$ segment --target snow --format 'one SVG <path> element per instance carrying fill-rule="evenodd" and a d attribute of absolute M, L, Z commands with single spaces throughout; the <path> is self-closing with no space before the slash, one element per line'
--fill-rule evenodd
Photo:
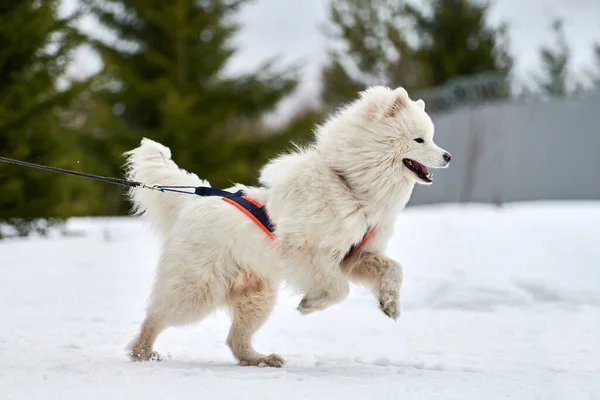
<path fill-rule="evenodd" d="M 288 362 L 282 369 L 237 366 L 224 342 L 230 322 L 224 313 L 215 314 L 197 325 L 167 330 L 157 341 L 156 349 L 165 359 L 159 363 L 131 363 L 124 348 L 137 332 L 152 279 L 157 255 L 157 240 L 143 222 L 131 218 L 75 219 L 68 222 L 71 237 L 1 241 L 0 248 L 0 398 L 4 400 L 57 399 L 315 399 L 593 399 L 600 393 L 600 249 L 597 231 L 600 221 L 600 203 L 517 203 L 500 208 L 486 205 L 450 205 L 407 208 L 397 223 L 397 233 L 390 245 L 389 254 L 403 262 L 405 273 L 402 295 L 402 314 L 396 323 L 378 311 L 374 297 L 357 286 L 345 302 L 320 313 L 302 317 L 294 308 L 300 299 L 283 291 L 275 312 L 254 339 L 259 351 L 280 353 Z"/>

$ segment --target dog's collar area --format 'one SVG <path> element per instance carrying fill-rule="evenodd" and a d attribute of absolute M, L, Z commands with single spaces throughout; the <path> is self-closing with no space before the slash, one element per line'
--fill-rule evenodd
<path fill-rule="evenodd" d="M 272 239 L 276 240 L 274 233 L 274 227 L 268 212 L 265 207 L 257 201 L 248 196 L 241 190 L 234 193 L 226 191 L 221 189 L 209 187 L 196 187 L 194 193 L 197 195 L 205 197 L 214 196 L 221 197 L 223 201 L 227 202 L 237 208 L 249 218 L 268 236 Z M 371 226 L 360 241 L 352 246 L 343 258 L 345 260 L 354 254 L 358 249 L 364 245 L 375 229 Z"/>

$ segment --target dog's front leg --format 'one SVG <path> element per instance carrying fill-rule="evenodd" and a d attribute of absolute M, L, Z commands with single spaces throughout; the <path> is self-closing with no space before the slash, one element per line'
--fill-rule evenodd
<path fill-rule="evenodd" d="M 330 277 L 328 279 L 316 282 L 315 286 L 308 291 L 300 302 L 297 308 L 301 313 L 306 315 L 314 312 L 319 311 L 341 302 L 349 295 L 349 286 L 344 276 L 340 277 Z"/>
<path fill-rule="evenodd" d="M 399 293 L 401 288 L 403 275 L 401 264 L 396 261 L 378 253 L 364 252 L 366 253 L 357 254 L 356 257 L 342 263 L 342 271 L 352 280 L 366 285 L 372 288 L 375 295 L 379 302 L 380 309 L 390 318 L 395 319 L 400 315 L 400 302 Z"/>
<path fill-rule="evenodd" d="M 281 265 L 283 274 L 288 283 L 305 293 L 297 308 L 299 312 L 306 315 L 314 312 L 323 310 L 335 304 L 342 302 L 349 294 L 349 284 L 348 279 L 341 270 L 339 264 L 339 256 L 335 249 L 321 248 L 306 245 L 302 238 L 298 239 L 292 235 L 280 235 L 279 247 L 284 261 Z"/>
<path fill-rule="evenodd" d="M 309 314 L 314 312 L 323 310 L 335 304 L 342 302 L 349 295 L 349 285 L 347 277 L 341 271 L 338 264 L 330 262 L 328 263 L 311 263 L 305 281 L 306 294 L 300 302 L 297 308 L 302 314 Z"/>
<path fill-rule="evenodd" d="M 380 308 L 387 316 L 393 319 L 397 319 L 400 314 L 400 299 L 399 295 L 403 276 L 401 264 L 396 261 L 391 259 L 387 259 L 386 267 L 383 269 L 379 284 L 378 297 Z"/>

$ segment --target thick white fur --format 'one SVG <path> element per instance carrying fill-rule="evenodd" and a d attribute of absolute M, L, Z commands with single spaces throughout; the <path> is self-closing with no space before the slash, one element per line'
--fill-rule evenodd
<path fill-rule="evenodd" d="M 305 315 L 345 300 L 349 290 L 349 281 L 361 282 L 371 288 L 385 314 L 394 319 L 400 314 L 399 293 L 402 280 L 401 265 L 384 254 L 396 217 L 409 200 L 415 183 L 424 183 L 401 162 L 406 157 L 432 168 L 446 168 L 445 151 L 433 143 L 434 128 L 422 100 L 412 101 L 404 88 L 373 87 L 361 93 L 359 99 L 341 109 L 316 130 L 316 138 L 311 146 L 281 156 L 268 163 L 260 172 L 260 187 L 235 186 L 226 190 L 244 189 L 251 197 L 265 204 L 275 225 L 276 241 L 271 239 L 245 215 L 219 198 L 157 192 L 139 188 L 130 192 L 137 213 L 146 215 L 154 222 L 162 237 L 162 246 L 157 275 L 148 304 L 147 315 L 139 335 L 131 344 L 131 357 L 135 360 L 158 358 L 152 347 L 159 333 L 167 327 L 196 322 L 220 306 L 231 310 L 233 323 L 227 342 L 240 364 L 281 366 L 284 360 L 276 354 L 262 355 L 253 350 L 251 339 L 271 312 L 280 282 L 286 282 L 305 295 L 297 309 Z M 128 152 L 128 178 L 148 184 L 209 186 L 208 182 L 179 168 L 171 159 L 170 149 L 145 138 L 140 147 Z M 345 261 L 344 256 L 350 247 L 361 239 L 369 227 L 375 227 L 374 233 L 362 248 Z M 414 138 L 423 138 L 424 144 L 415 143 Z"/>

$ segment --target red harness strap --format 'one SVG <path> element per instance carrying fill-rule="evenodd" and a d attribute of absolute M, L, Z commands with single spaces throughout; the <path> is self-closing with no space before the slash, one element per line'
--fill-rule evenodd
<path fill-rule="evenodd" d="M 268 235 L 271 239 L 275 240 L 276 238 L 272 230 L 259 220 L 252 211 L 246 208 L 241 204 L 234 199 L 226 197 L 223 197 L 222 200 L 236 207 L 245 214 Z M 260 209 L 264 207 L 259 203 L 245 195 L 240 197 L 246 200 L 254 205 Z"/>
<path fill-rule="evenodd" d="M 373 232 L 374 231 L 374 227 L 370 227 L 359 243 L 355 245 L 353 245 L 345 256 L 344 259 L 345 260 L 355 253 L 358 249 L 364 245 Z"/>

